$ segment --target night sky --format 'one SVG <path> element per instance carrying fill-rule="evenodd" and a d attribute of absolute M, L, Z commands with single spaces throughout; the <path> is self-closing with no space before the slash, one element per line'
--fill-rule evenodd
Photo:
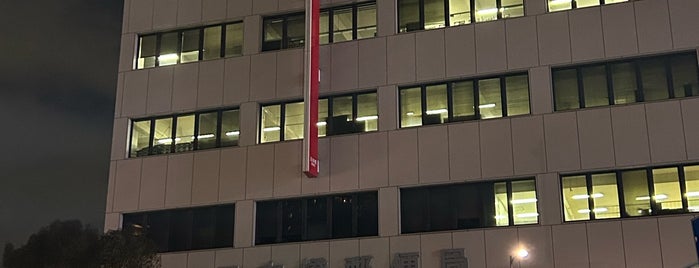
<path fill-rule="evenodd" d="M 0 123 L 0 144 L 3 152 L 0 156 L 0 247 L 9 241 L 17 245 L 24 244 L 29 235 L 55 220 L 78 219 L 101 230 L 103 226 L 111 140 L 123 0 L 0 0 Z"/>

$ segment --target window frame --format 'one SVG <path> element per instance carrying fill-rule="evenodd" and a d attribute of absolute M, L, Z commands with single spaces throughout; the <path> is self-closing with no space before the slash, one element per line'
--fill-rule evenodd
<path fill-rule="evenodd" d="M 274 102 L 259 105 L 258 128 L 258 144 L 262 144 L 286 141 L 284 135 L 286 124 L 286 105 L 301 102 L 304 100 L 290 100 L 292 101 Z M 266 107 L 275 105 L 280 105 L 280 137 L 278 141 L 262 142 L 263 123 L 262 110 Z M 368 94 L 377 94 L 377 116 L 378 114 L 378 92 L 374 90 L 369 91 L 361 91 L 337 95 L 322 96 L 318 99 L 326 99 L 328 102 L 328 115 L 326 121 L 333 116 L 333 99 L 351 96 L 352 98 L 352 121 L 355 122 L 358 116 L 358 96 Z M 336 134 L 332 134 L 326 127 L 326 136 L 332 136 L 348 134 L 366 133 L 363 131 L 355 131 L 350 133 Z M 372 131 L 365 131 L 367 132 L 374 132 Z"/>
<path fill-rule="evenodd" d="M 160 119 L 172 119 L 172 130 L 169 138 L 173 140 L 170 145 L 170 153 L 165 153 L 167 154 L 182 153 L 194 151 L 237 146 L 239 145 L 221 146 L 222 114 L 227 111 L 232 111 L 236 110 L 240 111 L 239 107 L 228 107 L 230 108 L 212 109 L 184 113 L 141 118 L 130 119 L 128 143 L 128 150 L 127 154 L 128 158 L 134 158 L 157 155 L 160 154 L 153 154 L 153 150 L 155 141 L 155 122 Z M 217 131 L 215 147 L 203 149 L 198 149 L 199 137 L 199 123 L 200 115 L 205 114 L 212 113 L 217 112 L 216 133 Z M 191 116 L 194 115 L 194 138 L 192 144 L 192 150 L 188 151 L 178 152 L 176 150 L 176 143 L 174 139 L 177 133 L 177 118 L 182 117 Z M 148 154 L 141 156 L 132 156 L 132 143 L 134 127 L 135 123 L 143 121 L 150 121 L 149 131 L 149 137 Z"/>
<path fill-rule="evenodd" d="M 563 177 L 584 176 L 588 195 L 588 199 L 589 215 L 588 219 L 576 220 L 567 220 L 563 216 L 563 222 L 566 223 L 591 221 L 610 220 L 627 219 L 662 216 L 669 215 L 679 215 L 693 213 L 699 213 L 699 211 L 690 211 L 688 203 L 685 168 L 689 166 L 699 166 L 699 163 L 684 163 L 680 164 L 673 164 L 611 170 L 604 170 L 588 172 L 565 173 L 559 174 L 560 189 L 561 193 L 565 190 L 563 187 Z M 645 171 L 646 175 L 647 190 L 651 197 L 656 195 L 653 170 L 658 169 L 664 169 L 667 168 L 675 168 L 677 171 L 678 180 L 680 191 L 682 207 L 680 212 L 669 211 L 660 209 L 658 202 L 654 198 L 650 198 L 649 202 L 651 210 L 650 215 L 635 216 L 627 215 L 625 211 L 626 209 L 626 202 L 624 199 L 624 194 L 622 176 L 623 172 L 636 171 Z M 593 209 L 595 209 L 592 194 L 592 176 L 600 174 L 611 174 L 615 174 L 616 180 L 618 204 L 620 208 L 619 217 L 611 218 L 596 219 Z M 566 209 L 563 203 L 563 194 L 561 194 L 560 206 L 562 215 L 565 215 Z"/>
<path fill-rule="evenodd" d="M 401 11 L 399 2 L 403 0 L 398 0 L 396 3 L 396 9 L 397 33 L 405 33 L 415 31 L 420 31 L 425 30 L 425 0 L 418 0 L 418 22 L 420 27 L 417 29 L 406 29 L 405 31 L 401 31 L 401 26 L 400 15 Z M 442 0 L 444 4 L 444 22 L 445 26 L 438 29 L 444 28 L 460 26 L 461 25 L 457 25 L 451 26 L 450 16 L 449 1 L 451 0 Z M 470 17 L 470 22 L 464 25 L 487 22 L 488 21 L 478 22 L 476 20 L 476 6 L 475 4 L 476 0 L 464 0 L 468 1 Z M 496 9 L 498 10 L 496 20 L 500 20 L 504 19 L 501 11 L 504 7 L 501 0 L 496 0 Z M 527 15 L 526 11 L 526 7 L 524 4 L 524 0 L 522 0 L 523 17 Z"/>
<path fill-rule="evenodd" d="M 441 85 L 446 85 L 447 101 L 447 108 L 448 114 L 447 121 L 440 124 L 478 120 L 484 120 L 508 117 L 507 94 L 507 87 L 506 78 L 527 75 L 527 87 L 529 114 L 531 114 L 531 92 L 528 72 L 517 72 L 493 76 L 489 76 L 466 79 L 458 80 L 453 80 L 406 86 L 400 86 L 398 89 L 398 120 L 399 128 L 408 128 L 424 126 L 433 124 L 424 124 L 427 113 L 427 87 Z M 479 81 L 493 79 L 495 78 L 499 80 L 500 85 L 501 117 L 483 119 L 479 107 L 480 103 L 479 86 Z M 402 107 L 401 91 L 415 88 L 420 88 L 421 100 L 421 117 L 422 123 L 418 126 L 404 126 L 400 116 L 403 114 Z M 469 117 L 474 117 L 458 120 L 453 118 L 454 110 L 453 83 L 472 83 L 474 106 L 474 115 Z"/>
<path fill-rule="evenodd" d="M 305 14 L 305 12 L 295 12 L 293 13 L 264 17 L 262 18 L 261 52 L 273 51 L 294 48 L 299 48 L 297 47 L 288 47 L 288 35 L 287 31 L 288 27 L 288 18 Z M 350 8 L 352 9 L 352 39 L 344 41 L 343 42 L 358 40 L 358 23 L 357 19 L 358 15 L 358 9 L 362 7 L 373 5 L 377 13 L 376 24 L 377 32 L 378 34 L 378 7 L 376 1 L 369 1 L 363 2 L 330 7 L 321 9 L 320 13 L 328 12 L 328 29 L 326 29 L 328 34 L 328 44 L 334 43 L 334 20 L 333 15 L 335 11 Z M 265 21 L 270 20 L 277 20 L 282 18 L 282 39 L 279 48 L 270 48 L 265 45 Z M 323 33 L 323 29 L 320 29 L 319 33 Z"/>
<path fill-rule="evenodd" d="M 499 183 L 506 183 L 506 191 L 508 214 L 508 225 L 504 226 L 483 226 L 472 228 L 459 228 L 444 230 L 437 230 L 417 231 L 407 232 L 403 230 L 403 221 L 401 220 L 399 224 L 400 234 L 404 235 L 409 234 L 414 234 L 449 231 L 469 230 L 489 228 L 504 228 L 518 226 L 529 226 L 540 225 L 540 210 L 539 203 L 540 197 L 537 185 L 537 178 L 532 176 L 532 177 L 493 180 L 473 182 L 443 184 L 435 185 L 420 186 L 400 187 L 399 190 L 399 213 L 402 213 L 403 208 L 402 199 L 402 190 L 407 189 L 424 189 L 428 190 L 441 188 L 452 189 L 451 187 L 469 185 L 476 185 L 485 183 L 492 184 L 493 186 Z M 521 182 L 524 181 L 534 181 L 534 191 L 537 201 L 536 200 L 537 216 L 537 223 L 521 224 L 515 224 L 514 218 L 515 214 L 514 209 L 514 204 L 512 203 L 513 193 L 512 182 Z M 431 208 L 428 204 L 426 207 L 429 216 Z M 428 191 L 428 197 L 430 194 Z"/>
<path fill-rule="evenodd" d="M 258 227 L 254 234 L 253 246 L 264 245 L 273 245 L 277 244 L 340 239 L 370 237 L 375 237 L 379 235 L 378 231 L 379 227 L 379 207 L 378 190 L 372 191 L 365 191 L 345 193 L 337 193 L 328 195 L 297 197 L 299 198 L 292 198 L 265 200 L 255 201 L 255 228 L 259 224 L 258 217 L 258 203 L 270 203 L 274 205 L 276 218 L 275 224 L 276 234 L 275 241 L 271 242 L 258 242 Z M 333 233 L 333 201 L 335 197 L 351 196 L 353 201 L 352 204 L 352 216 L 351 223 L 352 235 L 336 237 Z M 325 226 L 326 224 L 327 237 L 318 239 L 312 238 L 308 238 L 308 201 L 313 199 L 323 199 L 326 203 L 325 213 L 326 219 Z M 284 238 L 283 225 L 283 214 L 285 202 L 296 202 L 300 202 L 301 214 L 301 238 L 297 241 L 289 241 L 288 238 Z M 374 195 L 376 202 L 376 234 L 360 234 L 359 227 L 359 215 L 360 197 L 370 195 Z"/>
<path fill-rule="evenodd" d="M 699 82 L 699 63 L 697 59 L 697 53 L 694 51 L 684 51 L 682 52 L 640 57 L 592 63 L 570 66 L 557 67 L 551 69 L 551 77 L 552 93 L 555 112 L 568 111 L 589 108 L 611 106 L 625 104 L 615 104 L 615 89 L 613 83 L 612 65 L 629 63 L 633 65 L 636 84 L 635 95 L 635 102 L 629 104 L 646 102 L 640 63 L 647 60 L 662 59 L 665 72 L 668 98 L 662 100 L 692 97 L 696 95 L 692 94 L 681 97 L 675 97 L 672 63 L 674 58 L 690 56 L 694 60 L 697 80 Z M 585 93 L 582 70 L 586 68 L 594 67 L 605 66 L 607 88 L 608 104 L 595 106 L 586 107 L 585 98 Z M 576 74 L 578 103 L 579 108 L 558 110 L 557 106 L 557 90 L 555 84 L 555 73 L 559 71 L 568 71 L 574 69 Z M 649 100 L 652 102 L 657 100 Z"/>
<path fill-rule="evenodd" d="M 177 62 L 168 66 L 181 64 L 182 42 L 182 37 L 184 32 L 195 30 L 199 30 L 198 51 L 198 60 L 193 62 L 203 61 L 204 53 L 203 51 L 204 47 L 205 29 L 207 28 L 219 26 L 221 27 L 221 35 L 219 57 L 207 60 L 226 58 L 225 47 L 226 49 L 226 30 L 229 25 L 238 24 L 243 24 L 243 21 L 233 21 L 224 23 L 179 29 L 145 34 L 139 34 L 136 39 L 136 51 L 133 69 L 137 70 L 161 67 L 160 62 L 161 44 L 162 36 L 168 34 L 177 33 L 178 40 L 177 43 L 177 50 L 176 54 L 178 55 Z M 138 61 L 141 56 L 141 46 L 140 41 L 142 38 L 149 36 L 156 36 L 155 51 L 155 63 L 153 67 L 148 67 L 138 68 Z M 239 54 L 234 56 L 227 56 L 230 57 L 240 56 Z"/>

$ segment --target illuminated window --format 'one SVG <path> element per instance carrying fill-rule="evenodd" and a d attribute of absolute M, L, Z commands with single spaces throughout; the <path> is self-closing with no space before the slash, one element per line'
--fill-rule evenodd
<path fill-rule="evenodd" d="M 139 37 L 136 69 L 139 69 L 205 60 L 214 59 L 225 57 L 242 55 L 243 26 L 242 22 L 231 23 L 162 33 L 144 35 Z M 225 50 L 221 48 L 225 46 Z"/>
<path fill-rule="evenodd" d="M 405 188 L 401 189 L 400 197 L 401 221 L 401 230 L 403 234 L 411 233 L 440 231 L 533 224 L 537 224 L 539 216 L 537 207 L 538 203 L 534 179 L 526 179 L 497 182 L 486 182 L 419 187 Z"/>
<path fill-rule="evenodd" d="M 175 115 L 164 117 L 133 120 L 131 136 L 130 157 L 135 157 L 176 152 L 181 152 L 237 145 L 238 137 L 240 133 L 239 126 L 239 113 L 237 109 L 228 109 L 215 111 L 198 112 L 191 114 Z"/>
<path fill-rule="evenodd" d="M 548 7 L 550 12 L 574 9 L 577 8 L 581 8 L 593 6 L 623 2 L 627 2 L 629 0 L 548 0 Z"/>
<path fill-rule="evenodd" d="M 699 91 L 696 52 L 648 57 L 619 61 L 560 68 L 552 70 L 555 105 L 557 111 L 591 107 L 632 103 L 682 97 L 695 96 Z"/>
<path fill-rule="evenodd" d="M 369 93 L 356 93 L 345 95 L 326 97 L 319 99 L 318 116 L 318 122 L 316 122 L 319 137 L 325 136 L 374 131 L 378 130 L 377 96 L 375 92 Z M 262 105 L 261 110 L 261 120 L 260 143 L 288 140 L 302 139 L 304 134 L 304 102 L 289 102 L 280 104 Z M 285 131 L 280 132 L 282 126 Z"/>
<path fill-rule="evenodd" d="M 473 22 L 484 22 L 507 18 L 518 17 L 524 16 L 524 11 L 523 0 L 480 0 L 476 1 L 462 0 L 398 0 L 398 26 L 399 32 L 406 32 L 418 30 L 426 30 L 466 24 Z"/>
<path fill-rule="evenodd" d="M 468 120 L 495 118 L 527 114 L 530 114 L 529 101 L 528 74 L 518 74 L 516 75 L 505 75 L 492 78 L 458 81 L 403 88 L 399 89 L 400 117 L 400 128 Z"/>

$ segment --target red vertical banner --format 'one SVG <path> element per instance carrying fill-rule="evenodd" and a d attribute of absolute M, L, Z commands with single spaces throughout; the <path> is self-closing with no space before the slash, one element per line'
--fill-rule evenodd
<path fill-rule="evenodd" d="M 318 119 L 318 95 L 320 78 L 319 61 L 319 40 L 320 0 L 306 0 L 306 30 L 304 51 L 305 57 L 304 101 L 305 105 L 303 152 L 303 172 L 310 178 L 314 178 L 318 176 L 319 172 L 318 145 L 318 129 L 317 125 Z"/>

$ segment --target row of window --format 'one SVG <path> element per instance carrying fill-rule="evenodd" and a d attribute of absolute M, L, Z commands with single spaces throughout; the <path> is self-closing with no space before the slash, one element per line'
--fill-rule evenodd
<path fill-rule="evenodd" d="M 402 233 L 409 233 L 452 230 L 530 224 L 538 224 L 537 196 L 534 178 L 530 179 L 495 182 L 485 182 L 409 188 L 401 189 L 401 227 Z"/>
<path fill-rule="evenodd" d="M 548 8 L 550 12 L 574 9 L 579 8 L 589 7 L 602 5 L 615 3 L 626 2 L 630 0 L 548 0 Z"/>
<path fill-rule="evenodd" d="M 681 165 L 677 166 L 653 167 L 640 169 L 624 170 L 568 175 L 561 176 L 564 215 L 566 221 L 571 221 L 616 218 L 620 218 L 693 212 L 699 211 L 699 165 Z"/>
<path fill-rule="evenodd" d="M 243 37 L 243 22 L 230 23 L 161 33 L 157 33 L 139 36 L 138 44 L 139 48 L 137 57 L 136 68 L 139 69 L 212 59 L 242 55 Z"/>
<path fill-rule="evenodd" d="M 334 135 L 365 132 L 378 130 L 378 119 L 377 96 L 376 92 L 359 93 L 321 98 L 318 103 L 318 133 L 319 137 Z M 265 105 L 261 106 L 260 142 L 263 143 L 287 140 L 303 139 L 304 133 L 304 101 Z"/>
<path fill-rule="evenodd" d="M 433 29 L 479 22 L 491 21 L 499 19 L 524 16 L 523 0 L 412 0 L 398 0 L 398 28 L 399 32 L 406 32 L 420 30 Z"/>
<path fill-rule="evenodd" d="M 377 30 L 377 25 L 376 2 L 370 2 L 350 5 L 321 10 L 319 30 L 320 30 L 320 44 L 336 43 L 346 41 L 375 37 Z M 263 30 L 262 51 L 276 50 L 289 48 L 302 47 L 305 40 L 305 13 L 295 13 L 278 16 L 264 18 L 263 23 Z"/>
<path fill-rule="evenodd" d="M 235 109 L 208 111 L 187 114 L 173 115 L 165 117 L 152 118 L 133 120 L 131 128 L 131 142 L 129 156 L 134 157 L 171 153 L 230 146 L 236 146 L 240 135 L 239 120 L 239 110 Z"/>
<path fill-rule="evenodd" d="M 154 241 L 160 252 L 180 251 L 229 247 L 233 247 L 234 224 L 235 206 L 231 205 L 225 205 L 180 209 L 124 214 L 122 228 L 128 228 L 138 234 L 142 234 Z"/>
<path fill-rule="evenodd" d="M 256 202 L 256 222 L 255 245 L 279 243 L 370 236 L 378 236 L 378 203 L 377 192 L 351 193 L 327 196 L 265 201 Z"/>
<path fill-rule="evenodd" d="M 528 74 L 513 74 L 481 79 L 466 80 L 400 88 L 399 93 L 399 101 L 400 127 L 409 127 L 459 121 L 493 118 L 526 114 L 530 113 Z"/>
<path fill-rule="evenodd" d="M 695 96 L 699 94 L 699 72 L 697 68 L 697 57 L 696 52 L 649 57 L 560 68 L 552 70 L 554 100 L 556 111 L 608 105 L 631 103 L 682 97 Z"/>

